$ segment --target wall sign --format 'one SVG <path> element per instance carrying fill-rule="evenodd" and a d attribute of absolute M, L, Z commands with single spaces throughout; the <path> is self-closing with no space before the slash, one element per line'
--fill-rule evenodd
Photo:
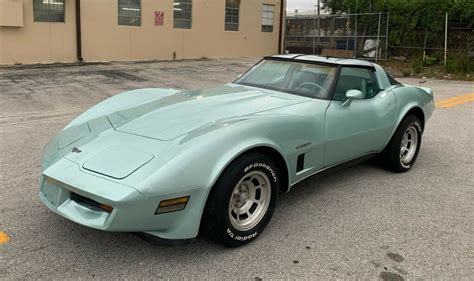
<path fill-rule="evenodd" d="M 158 26 L 163 26 L 164 24 L 164 12 L 162 11 L 155 11 L 155 25 Z"/>

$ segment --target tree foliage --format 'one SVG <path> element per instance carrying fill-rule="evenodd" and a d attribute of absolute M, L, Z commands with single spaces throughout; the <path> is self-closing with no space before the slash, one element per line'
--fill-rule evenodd
<path fill-rule="evenodd" d="M 474 28 L 474 0 L 321 0 L 325 8 L 334 14 L 341 13 L 390 12 L 390 18 L 389 24 L 390 32 L 390 45 L 399 45 L 406 42 L 420 41 L 420 34 L 413 31 L 415 30 L 424 30 L 428 40 L 435 40 L 439 39 L 438 37 L 444 38 L 445 18 L 446 11 L 448 13 L 450 25 L 454 27 L 461 27 Z"/>

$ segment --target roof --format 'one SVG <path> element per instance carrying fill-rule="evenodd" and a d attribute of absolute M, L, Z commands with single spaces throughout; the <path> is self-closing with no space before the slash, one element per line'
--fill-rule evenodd
<path fill-rule="evenodd" d="M 286 55 L 274 55 L 266 58 L 282 59 L 292 61 L 297 61 L 312 62 L 325 64 L 342 65 L 361 66 L 370 67 L 374 67 L 374 64 L 368 61 L 348 58 L 343 58 L 331 57 L 311 55 L 291 54 Z"/>

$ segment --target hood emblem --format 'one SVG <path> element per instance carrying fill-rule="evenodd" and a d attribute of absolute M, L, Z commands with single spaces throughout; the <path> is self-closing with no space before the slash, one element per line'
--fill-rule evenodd
<path fill-rule="evenodd" d="M 72 152 L 75 153 L 79 153 L 82 151 L 76 147 L 73 147 Z"/>

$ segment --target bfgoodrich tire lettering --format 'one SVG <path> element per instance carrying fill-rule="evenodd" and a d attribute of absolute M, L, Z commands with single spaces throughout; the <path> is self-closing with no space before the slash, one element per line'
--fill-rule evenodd
<path fill-rule="evenodd" d="M 383 165 L 388 169 L 395 172 L 406 172 L 412 167 L 417 158 L 421 146 L 422 128 L 421 123 L 417 117 L 413 115 L 407 115 L 400 124 L 392 138 L 382 154 Z"/>
<path fill-rule="evenodd" d="M 277 167 L 271 158 L 261 153 L 249 153 L 239 157 L 235 160 L 226 168 L 212 189 L 206 204 L 202 225 L 202 231 L 211 239 L 223 245 L 230 247 L 237 247 L 247 243 L 257 238 L 264 229 L 270 220 L 275 208 L 279 193 L 279 180 Z"/>

